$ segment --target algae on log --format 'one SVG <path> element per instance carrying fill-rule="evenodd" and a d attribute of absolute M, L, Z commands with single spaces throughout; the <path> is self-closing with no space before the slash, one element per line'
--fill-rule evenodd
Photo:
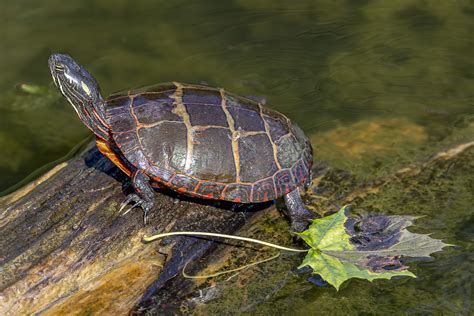
<path fill-rule="evenodd" d="M 129 179 L 94 148 L 80 156 L 59 165 L 44 176 L 26 187 L 0 199 L 0 315 L 41 313 L 46 314 L 127 313 L 149 293 L 154 293 L 170 278 L 174 277 L 187 262 L 203 255 L 214 247 L 215 243 L 201 239 L 178 237 L 159 243 L 143 244 L 142 237 L 160 232 L 178 230 L 196 230 L 227 233 L 231 233 L 243 225 L 253 212 L 236 212 L 227 205 L 220 207 L 184 199 L 177 200 L 170 194 L 156 194 L 158 209 L 150 212 L 147 225 L 144 225 L 142 211 L 134 211 L 122 217 L 118 212 L 118 205 L 131 190 Z"/>

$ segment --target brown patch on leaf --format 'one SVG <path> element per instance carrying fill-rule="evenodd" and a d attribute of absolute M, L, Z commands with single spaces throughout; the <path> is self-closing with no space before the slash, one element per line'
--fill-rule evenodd
<path fill-rule="evenodd" d="M 350 240 L 357 250 L 376 250 L 389 248 L 399 242 L 401 237 L 401 231 L 412 224 L 414 217 L 408 216 L 396 216 L 374 215 L 370 215 L 366 217 L 354 218 L 348 218 L 345 224 L 346 230 L 351 237 Z"/>
<path fill-rule="evenodd" d="M 408 266 L 403 265 L 403 264 L 400 260 L 400 256 L 380 256 L 374 255 L 372 256 L 368 256 L 362 266 L 366 266 L 370 271 L 378 273 L 390 271 L 400 271 L 408 269 Z"/>

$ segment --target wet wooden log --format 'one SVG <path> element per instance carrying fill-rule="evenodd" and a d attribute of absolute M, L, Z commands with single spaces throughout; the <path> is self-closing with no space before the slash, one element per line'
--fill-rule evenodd
<path fill-rule="evenodd" d="M 230 247 L 220 247 L 218 259 L 198 261 L 216 250 L 217 243 L 205 239 L 182 237 L 168 238 L 160 242 L 143 244 L 142 236 L 167 231 L 196 230 L 244 235 L 260 224 L 262 219 L 280 217 L 274 206 L 268 205 L 265 211 L 256 212 L 252 209 L 233 210 L 230 205 L 215 205 L 177 197 L 168 192 L 156 194 L 158 209 L 150 214 L 148 225 L 144 225 L 141 211 L 134 211 L 122 217 L 117 211 L 118 205 L 131 190 L 129 180 L 94 148 L 77 157 L 59 165 L 41 178 L 20 190 L 0 199 L 0 311 L 1 315 L 40 313 L 46 314 L 125 313 L 168 312 L 170 304 L 176 307 L 191 306 L 188 299 L 204 281 L 184 279 L 178 276 L 186 263 L 193 262 L 188 269 L 201 275 L 227 267 L 226 261 L 232 254 Z M 323 190 L 325 199 L 312 201 L 321 210 L 333 210 L 336 204 L 354 203 L 368 195 L 377 194 L 386 185 L 406 177 L 414 177 L 435 165 L 446 165 L 474 147 L 474 142 L 466 142 L 434 155 L 428 160 L 406 167 L 393 174 L 369 183 L 356 183 L 349 173 L 318 165 L 314 184 Z"/>
<path fill-rule="evenodd" d="M 22 189 L 0 199 L 0 315 L 37 314 L 79 314 L 92 313 L 125 314 L 151 293 L 155 292 L 178 273 L 186 262 L 204 255 L 213 249 L 215 243 L 203 239 L 175 238 L 158 243 L 144 244 L 141 237 L 165 231 L 196 230 L 229 233 L 235 232 L 253 214 L 252 210 L 233 210 L 231 205 L 215 205 L 188 199 L 178 199 L 169 192 L 156 194 L 156 202 L 160 209 L 150 212 L 147 225 L 143 224 L 143 212 L 136 210 L 122 217 L 118 212 L 118 205 L 131 190 L 129 179 L 109 161 L 100 154 L 95 147 L 79 156 L 59 165 L 42 177 Z"/>

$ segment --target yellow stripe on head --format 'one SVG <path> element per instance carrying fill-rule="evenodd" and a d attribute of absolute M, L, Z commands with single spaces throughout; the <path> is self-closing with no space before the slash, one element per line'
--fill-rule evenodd
<path fill-rule="evenodd" d="M 81 80 L 81 84 L 82 88 L 86 94 L 90 96 L 91 94 L 91 92 L 88 86 L 82 81 Z"/>

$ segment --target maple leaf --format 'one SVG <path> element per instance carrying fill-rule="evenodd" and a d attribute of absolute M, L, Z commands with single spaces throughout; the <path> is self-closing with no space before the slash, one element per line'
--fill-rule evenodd
<path fill-rule="evenodd" d="M 334 214 L 314 221 L 307 230 L 299 234 L 311 248 L 299 268 L 310 265 L 314 274 L 318 274 L 326 281 L 338 290 L 342 283 L 351 278 L 359 278 L 371 281 L 378 279 L 390 279 L 395 276 L 405 276 L 416 277 L 400 260 L 402 256 L 415 257 L 429 257 L 433 252 L 441 251 L 444 246 L 451 246 L 424 234 L 410 233 L 406 228 L 412 225 L 416 218 L 412 216 L 387 216 L 383 215 L 369 216 L 358 219 L 349 218 L 346 214 L 346 206 Z"/>

